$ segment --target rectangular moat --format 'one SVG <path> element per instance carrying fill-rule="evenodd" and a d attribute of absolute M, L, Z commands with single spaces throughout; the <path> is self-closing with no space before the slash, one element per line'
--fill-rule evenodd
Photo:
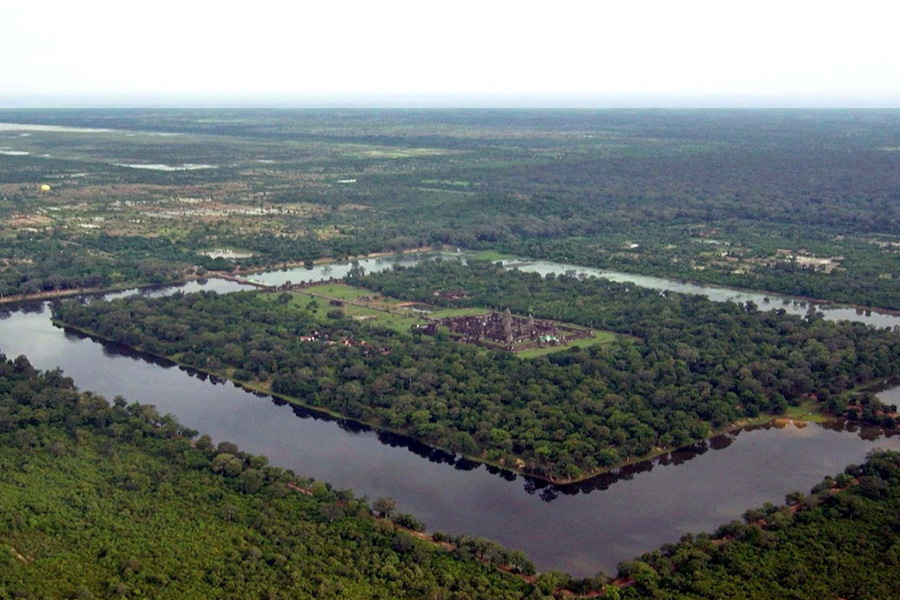
<path fill-rule="evenodd" d="M 677 540 L 687 532 L 711 531 L 764 502 L 781 503 L 788 492 L 808 490 L 825 476 L 840 473 L 848 463 L 860 463 L 873 448 L 900 449 L 900 440 L 866 429 L 826 428 L 813 423 L 741 431 L 574 486 L 556 486 L 508 474 L 375 431 L 348 426 L 245 391 L 225 382 L 194 376 L 182 370 L 54 326 L 46 303 L 12 306 L 0 323 L 0 348 L 9 358 L 25 353 L 36 368 L 60 368 L 82 388 L 113 398 L 121 393 L 128 401 L 155 405 L 160 414 L 171 413 L 187 426 L 211 435 L 215 442 L 232 441 L 245 451 L 268 456 L 272 464 L 372 498 L 392 496 L 402 512 L 412 513 L 434 531 L 482 536 L 525 551 L 541 570 L 560 569 L 578 576 L 591 576 L 599 570 L 614 573 L 617 563 Z M 139 292 L 155 296 L 207 290 L 229 293 L 246 287 L 220 280 Z"/>

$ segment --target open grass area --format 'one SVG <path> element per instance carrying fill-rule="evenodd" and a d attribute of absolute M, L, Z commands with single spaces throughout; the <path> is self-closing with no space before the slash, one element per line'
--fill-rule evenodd
<path fill-rule="evenodd" d="M 397 314 L 375 309 L 353 305 L 348 305 L 343 308 L 346 315 L 352 318 L 371 324 L 391 329 L 403 333 L 407 333 L 413 325 L 423 324 L 426 320 L 410 316 Z"/>
<path fill-rule="evenodd" d="M 368 289 L 357 287 L 339 283 L 328 283 L 330 284 L 313 285 L 303 290 L 303 293 L 313 296 L 318 296 L 329 299 L 336 299 L 349 302 L 361 302 L 370 307 L 390 309 L 405 303 L 398 299 L 381 295 Z"/>
<path fill-rule="evenodd" d="M 378 298 L 371 306 L 365 305 L 349 304 L 372 293 L 367 290 L 339 284 L 327 284 L 312 287 L 307 290 L 289 293 L 291 297 L 287 305 L 297 310 L 311 312 L 319 322 L 325 323 L 329 321 L 328 313 L 336 309 L 341 311 L 348 317 L 368 324 L 387 328 L 404 333 L 408 332 L 413 325 L 422 324 L 425 320 L 412 315 L 398 314 L 388 311 L 391 304 L 398 304 L 398 300 L 391 298 Z M 281 297 L 281 293 L 269 293 L 261 296 L 275 303 Z M 342 306 L 332 306 L 329 301 L 330 297 L 345 302 Z"/>
<path fill-rule="evenodd" d="M 811 400 L 806 400 L 796 406 L 788 406 L 783 414 L 777 415 L 767 414 L 761 414 L 756 417 L 742 419 L 734 423 L 735 428 L 766 426 L 771 424 L 777 426 L 784 425 L 789 421 L 794 421 L 800 423 L 824 423 L 834 419 L 825 414 L 817 403 Z"/>
<path fill-rule="evenodd" d="M 830 419 L 822 413 L 821 406 L 814 402 L 808 400 L 797 406 L 788 406 L 784 414 L 785 418 L 789 418 L 794 420 L 807 422 L 822 423 Z"/>
<path fill-rule="evenodd" d="M 474 316 L 489 313 L 489 309 L 477 307 L 464 307 L 462 308 L 439 308 L 434 311 L 431 316 L 435 318 L 444 318 L 462 316 Z"/>
<path fill-rule="evenodd" d="M 371 291 L 365 289 L 342 284 L 325 284 L 312 286 L 308 288 L 308 294 L 312 295 L 316 295 L 350 301 L 354 301 L 366 296 L 372 295 Z"/>
<path fill-rule="evenodd" d="M 573 347 L 578 347 L 583 348 L 592 346 L 608 344 L 614 341 L 617 337 L 614 333 L 603 331 L 595 331 L 591 337 L 574 340 L 570 343 L 557 346 L 551 346 L 543 348 L 538 348 L 517 352 L 515 355 L 521 358 L 532 358 L 549 354 L 566 350 Z"/>
<path fill-rule="evenodd" d="M 312 304 L 312 308 L 322 307 L 323 303 L 322 299 L 317 299 L 309 295 L 296 293 L 290 293 L 290 300 L 287 302 L 288 306 L 298 310 L 308 310 Z M 281 299 L 283 293 L 261 293 L 260 298 L 265 301 L 274 303 L 283 301 Z"/>
<path fill-rule="evenodd" d="M 488 261 L 492 262 L 515 258 L 514 256 L 493 250 L 482 250 L 470 255 L 470 260 Z"/>

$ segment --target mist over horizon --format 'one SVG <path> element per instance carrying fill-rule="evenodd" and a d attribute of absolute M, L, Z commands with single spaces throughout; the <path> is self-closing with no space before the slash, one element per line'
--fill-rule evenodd
<path fill-rule="evenodd" d="M 763 95 L 619 94 L 613 95 L 579 94 L 345 94 L 320 95 L 234 94 L 99 94 L 0 94 L 0 109 L 183 108 L 206 108 L 339 109 L 343 108 L 374 109 L 674 109 L 900 109 L 900 98 L 889 96 L 811 96 Z"/>

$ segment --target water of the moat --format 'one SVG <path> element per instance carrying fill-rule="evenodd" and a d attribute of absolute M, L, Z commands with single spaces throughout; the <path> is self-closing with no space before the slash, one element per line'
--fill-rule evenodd
<path fill-rule="evenodd" d="M 41 369 L 60 367 L 83 389 L 92 389 L 111 398 L 119 393 L 132 401 L 155 404 L 162 413 L 171 412 L 183 423 L 221 440 L 232 440 L 249 452 L 267 455 L 273 463 L 373 498 L 392 495 L 402 509 L 427 521 L 429 529 L 486 536 L 527 552 L 541 569 L 558 568 L 580 575 L 614 571 L 616 563 L 675 540 L 688 531 L 708 531 L 765 502 L 781 502 L 787 492 L 807 490 L 824 476 L 840 472 L 848 463 L 861 462 L 873 447 L 900 448 L 898 438 L 868 440 L 853 432 L 832 430 L 816 426 L 758 429 L 716 439 L 703 448 L 683 452 L 578 486 L 562 489 L 499 473 L 399 439 L 342 423 L 314 418 L 300 410 L 245 392 L 228 383 L 214 383 L 53 326 L 48 306 L 39 302 L 4 314 L 0 326 L 0 349 L 10 357 L 25 354 Z M 222 292 L 237 289 L 237 285 L 214 280 L 205 285 L 192 283 L 182 290 L 215 289 Z M 144 292 L 157 295 L 172 291 Z"/>
<path fill-rule="evenodd" d="M 806 491 L 826 475 L 840 473 L 847 464 L 861 462 L 873 447 L 900 449 L 900 438 L 870 439 L 878 435 L 828 429 L 815 425 L 757 429 L 719 438 L 694 451 L 685 451 L 574 487 L 558 488 L 503 474 L 400 439 L 344 423 L 310 417 L 309 413 L 243 391 L 228 383 L 215 383 L 51 325 L 48 305 L 37 303 L 9 310 L 0 322 L 0 348 L 9 358 L 25 353 L 38 369 L 62 368 L 80 388 L 94 390 L 110 399 L 119 393 L 132 401 L 155 404 L 162 413 L 171 412 L 183 423 L 210 435 L 217 441 L 231 440 L 247 451 L 268 456 L 272 463 L 370 497 L 392 496 L 401 508 L 428 522 L 428 529 L 485 536 L 527 552 L 540 569 L 562 569 L 583 577 L 599 571 L 614 572 L 616 563 L 675 540 L 688 531 L 708 531 L 767 501 L 780 503 L 790 491 Z M 240 289 L 237 284 L 216 280 L 181 287 L 184 292 L 208 289 L 224 292 Z M 151 295 L 171 294 L 172 288 L 142 292 Z"/>

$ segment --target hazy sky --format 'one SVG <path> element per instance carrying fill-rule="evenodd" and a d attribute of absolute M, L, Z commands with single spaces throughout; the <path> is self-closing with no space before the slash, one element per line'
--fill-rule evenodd
<path fill-rule="evenodd" d="M 900 106 L 900 42 L 896 31 L 900 9 L 894 2 L 858 0 L 852 2 L 740 0 L 601 1 L 397 0 L 290 2 L 250 1 L 98 1 L 0 0 L 0 106 L 145 104 L 410 105 L 709 106 Z"/>

